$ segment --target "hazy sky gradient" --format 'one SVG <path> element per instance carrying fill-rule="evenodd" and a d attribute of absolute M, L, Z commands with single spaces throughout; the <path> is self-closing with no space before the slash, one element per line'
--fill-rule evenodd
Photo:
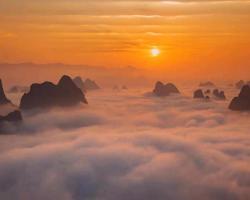
<path fill-rule="evenodd" d="M 115 67 L 131 65 L 143 68 L 166 72 L 181 71 L 192 74 L 197 73 L 203 74 L 220 72 L 239 76 L 249 72 L 250 37 L 250 1 L 238 0 L 227 1 L 219 0 L 210 1 L 198 0 L 194 1 L 128 0 L 59 0 L 14 0 L 10 1 L 0 0 L 0 62 L 36 62 L 40 63 L 57 62 L 76 64 L 98 65 Z M 149 51 L 152 46 L 158 46 L 162 52 L 161 56 L 154 59 L 150 57 Z"/>

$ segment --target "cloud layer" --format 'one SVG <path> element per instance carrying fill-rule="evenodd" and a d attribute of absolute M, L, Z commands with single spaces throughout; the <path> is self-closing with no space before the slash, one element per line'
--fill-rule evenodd
<path fill-rule="evenodd" d="M 111 91 L 88 94 L 90 105 L 86 107 L 79 107 L 72 110 L 55 110 L 36 115 L 25 113 L 25 124 L 21 128 L 23 134 L 5 135 L 0 135 L 0 199 L 52 199 L 72 200 L 89 199 L 100 199 L 109 200 L 122 199 L 141 200 L 162 199 L 177 200 L 181 199 L 228 200 L 244 200 L 250 198 L 250 174 L 249 165 L 250 159 L 249 114 L 229 112 L 226 108 L 228 102 L 204 102 L 194 100 L 187 96 L 173 96 L 162 100 L 142 94 L 146 91 L 134 91 L 119 93 L 115 93 Z"/>

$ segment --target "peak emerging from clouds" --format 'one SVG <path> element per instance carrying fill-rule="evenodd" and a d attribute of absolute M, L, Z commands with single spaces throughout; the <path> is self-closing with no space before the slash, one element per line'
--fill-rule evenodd
<path fill-rule="evenodd" d="M 165 199 L 174 200 L 184 199 L 189 200 L 197 199 L 212 200 L 245 200 L 249 195 L 249 115 L 227 110 L 228 101 L 218 102 L 212 101 L 208 102 L 198 101 L 186 96 L 170 96 L 166 98 L 146 97 L 141 94 L 146 91 L 131 90 L 119 93 L 112 91 L 100 91 L 96 93 L 91 93 L 88 97 L 91 103 L 88 107 L 78 107 L 71 109 L 53 110 L 35 115 L 25 114 L 23 125 L 17 134 L 11 135 L 0 135 L 0 199 L 18 199 L 22 197 L 26 199 L 47 200 L 57 199 L 66 200 L 99 199 L 112 200 L 139 200 Z M 181 89 L 183 95 L 187 92 Z M 188 87 L 188 91 L 193 89 Z"/>

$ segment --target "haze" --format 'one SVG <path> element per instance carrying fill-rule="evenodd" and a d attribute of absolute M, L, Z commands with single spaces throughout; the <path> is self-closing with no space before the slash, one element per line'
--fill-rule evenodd
<path fill-rule="evenodd" d="M 154 75 L 165 73 L 172 78 L 197 77 L 208 78 L 215 78 L 220 79 L 224 77 L 231 78 L 245 78 L 249 70 L 250 39 L 249 35 L 250 31 L 249 25 L 250 15 L 250 2 L 246 0 L 235 0 L 231 1 L 217 0 L 212 1 L 204 0 L 169 1 L 157 0 L 125 0 L 121 1 L 107 0 L 78 0 L 74 1 L 66 0 L 59 1 L 53 0 L 15 0 L 11 1 L 0 1 L 0 21 L 1 25 L 0 36 L 0 61 L 11 63 L 29 62 L 38 63 L 54 63 L 79 64 L 93 66 L 117 67 L 132 66 L 142 69 L 152 70 L 149 74 Z M 156 59 L 151 59 L 150 50 L 153 46 L 158 46 L 162 54 Z"/>
<path fill-rule="evenodd" d="M 250 39 L 250 0 L 4 0 L 0 0 L 0 200 L 250 200 Z"/>

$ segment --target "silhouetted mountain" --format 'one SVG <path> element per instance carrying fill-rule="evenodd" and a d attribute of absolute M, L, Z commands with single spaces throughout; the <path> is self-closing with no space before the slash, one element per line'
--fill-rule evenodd
<path fill-rule="evenodd" d="M 10 93 L 24 93 L 29 91 L 29 87 L 21 86 L 13 86 L 7 91 Z"/>
<path fill-rule="evenodd" d="M 214 89 L 213 92 L 213 94 L 217 99 L 224 100 L 226 99 L 224 91 L 219 91 L 218 89 Z"/>
<path fill-rule="evenodd" d="M 197 98 L 204 99 L 205 97 L 202 90 L 200 89 L 199 89 L 195 91 L 193 95 L 193 98 Z M 206 99 L 208 97 L 209 98 L 207 95 Z"/>
<path fill-rule="evenodd" d="M 242 88 L 240 93 L 238 97 L 233 98 L 233 99 L 230 104 L 229 107 L 229 109 L 239 111 L 249 111 L 250 109 L 250 86 L 248 85 L 244 85 Z"/>
<path fill-rule="evenodd" d="M 88 79 L 87 78 L 84 82 L 84 85 L 87 91 L 90 90 L 97 90 L 101 88 L 96 84 L 96 82 L 95 81 Z"/>
<path fill-rule="evenodd" d="M 10 113 L 5 116 L 0 116 L 0 123 L 5 121 L 10 122 L 15 122 L 22 121 L 22 116 L 20 111 L 16 110 Z"/>
<path fill-rule="evenodd" d="M 201 82 L 199 85 L 199 87 L 213 87 L 216 85 L 210 81 L 206 81 L 208 82 Z"/>
<path fill-rule="evenodd" d="M 211 91 L 212 90 L 208 89 L 203 93 L 208 94 L 212 93 L 211 92 Z"/>
<path fill-rule="evenodd" d="M 60 80 L 58 84 L 56 85 L 50 82 L 45 82 L 41 84 L 32 84 L 29 93 L 25 93 L 21 99 L 20 108 L 23 109 L 46 108 L 57 106 L 63 107 L 66 106 L 72 106 L 77 104 L 81 102 L 86 103 L 87 103 L 87 101 L 82 91 L 75 84 L 72 79 L 68 76 L 63 76 Z"/>
<path fill-rule="evenodd" d="M 180 93 L 176 86 L 174 84 L 170 83 L 164 85 L 162 82 L 158 81 L 155 85 L 155 87 L 153 91 L 154 94 L 158 96 L 168 96 L 168 95 L 176 93 Z"/>
<path fill-rule="evenodd" d="M 127 90 L 128 89 L 126 85 L 123 85 L 122 88 L 123 90 Z"/>
<path fill-rule="evenodd" d="M 238 81 L 235 85 L 237 89 L 241 89 L 245 84 L 246 83 L 242 80 Z"/>
<path fill-rule="evenodd" d="M 87 90 L 83 81 L 81 77 L 79 76 L 78 76 L 73 79 L 73 80 L 77 87 L 80 88 L 85 94 L 87 91 Z"/>
<path fill-rule="evenodd" d="M 12 102 L 8 99 L 7 98 L 4 91 L 2 83 L 2 81 L 0 78 L 0 105 L 7 104 L 7 103 L 11 103 Z"/>

